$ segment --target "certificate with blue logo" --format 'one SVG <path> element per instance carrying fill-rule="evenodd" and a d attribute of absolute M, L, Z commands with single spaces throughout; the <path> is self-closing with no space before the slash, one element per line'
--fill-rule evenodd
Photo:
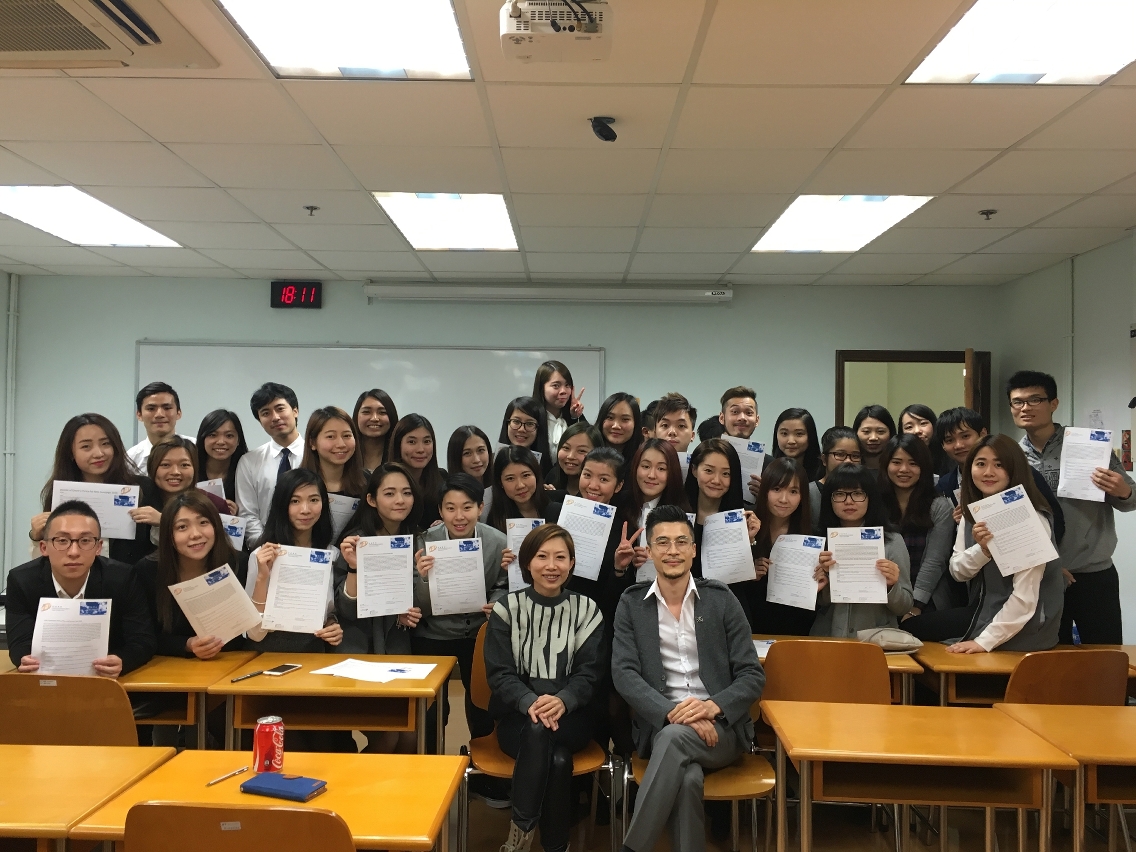
<path fill-rule="evenodd" d="M 357 567 L 357 614 L 358 618 L 403 614 L 413 606 L 414 551 L 413 536 L 409 535 L 362 537 L 356 542 Z"/>
<path fill-rule="evenodd" d="M 830 596 L 833 603 L 858 603 L 887 604 L 887 587 L 885 578 L 877 566 L 877 561 L 885 559 L 885 542 L 882 527 L 842 527 L 828 529 L 828 549 L 832 553 L 835 564 L 829 571 Z"/>
<path fill-rule="evenodd" d="M 92 662 L 108 656 L 111 600 L 41 598 L 37 610 L 31 645 L 31 656 L 39 661 L 39 675 L 97 675 Z"/>
<path fill-rule="evenodd" d="M 1008 576 L 1049 562 L 1058 558 L 1058 553 L 1052 542 L 1050 533 L 1027 495 L 1023 486 L 1019 485 L 971 504 L 969 508 L 976 523 L 985 523 L 993 537 L 987 546 L 1002 576 Z"/>
<path fill-rule="evenodd" d="M 425 555 L 434 559 L 433 567 L 428 571 L 427 578 L 433 615 L 478 613 L 487 602 L 485 570 L 480 539 L 460 539 L 425 543 Z"/>
<path fill-rule="evenodd" d="M 614 506 L 574 496 L 566 496 L 563 502 L 559 525 L 568 530 L 572 537 L 575 548 L 575 562 L 574 575 L 593 581 L 598 579 L 604 554 L 606 549 L 616 510 Z"/>
<path fill-rule="evenodd" d="M 331 604 L 331 575 L 334 552 L 329 550 L 303 548 L 289 545 L 281 547 L 279 555 L 272 566 L 262 624 L 265 629 L 304 633 L 314 633 L 324 627 Z M 254 579 L 256 565 L 255 552 L 250 564 L 250 581 Z"/>

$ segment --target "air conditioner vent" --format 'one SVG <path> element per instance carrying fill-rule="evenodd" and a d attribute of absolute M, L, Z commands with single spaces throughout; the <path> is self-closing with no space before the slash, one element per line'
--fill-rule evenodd
<path fill-rule="evenodd" d="M 109 50 L 109 46 L 100 39 L 69 12 L 53 0 L 0 0 L 0 52 L 25 52 Z"/>
<path fill-rule="evenodd" d="M 150 25 L 127 3 L 122 0 L 109 0 L 105 3 L 101 0 L 91 0 L 92 4 L 97 8 L 129 37 L 133 41 L 139 45 L 147 45 L 160 44 L 161 40 Z"/>

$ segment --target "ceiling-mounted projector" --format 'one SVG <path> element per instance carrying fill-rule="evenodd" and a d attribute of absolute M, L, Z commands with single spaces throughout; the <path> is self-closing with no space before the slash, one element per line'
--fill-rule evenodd
<path fill-rule="evenodd" d="M 576 62 L 605 60 L 611 55 L 612 7 L 604 0 L 508 0 L 500 10 L 501 48 L 505 57 L 523 62 Z"/>

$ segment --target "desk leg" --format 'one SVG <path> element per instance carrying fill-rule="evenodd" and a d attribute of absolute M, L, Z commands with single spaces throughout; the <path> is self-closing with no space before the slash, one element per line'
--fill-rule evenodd
<path fill-rule="evenodd" d="M 1020 808 L 1016 810 L 1017 818 L 1018 852 L 1026 852 L 1027 839 L 1028 833 L 1028 824 L 1027 820 L 1028 810 Z"/>
<path fill-rule="evenodd" d="M 946 673 L 940 673 L 939 678 L 939 692 L 940 706 L 947 706 L 947 685 L 948 677 Z"/>
<path fill-rule="evenodd" d="M 1051 838 L 1053 803 L 1053 779 L 1051 770 L 1045 769 L 1042 773 L 1042 804 L 1039 819 L 1039 852 L 1049 852 Z"/>
<path fill-rule="evenodd" d="M 800 816 L 800 852 L 811 852 L 812 830 L 812 820 L 811 781 L 812 761 L 800 760 L 799 802 Z"/>
<path fill-rule="evenodd" d="M 911 705 L 913 702 L 913 676 L 909 673 L 904 673 L 901 679 L 901 701 L 903 705 Z"/>
<path fill-rule="evenodd" d="M 197 721 L 196 727 L 197 743 L 197 749 L 203 752 L 206 748 L 206 692 L 200 692 L 195 696 Z"/>
<path fill-rule="evenodd" d="M 442 697 L 442 690 L 448 690 L 448 678 L 441 686 L 439 692 L 435 697 L 435 704 L 437 709 L 436 716 L 436 754 L 441 755 L 445 755 L 445 715 L 442 711 L 443 704 Z"/>
<path fill-rule="evenodd" d="M 786 852 L 787 840 L 787 808 L 786 757 L 782 743 L 778 737 L 776 743 L 775 762 L 776 760 L 775 772 L 777 819 L 777 831 L 776 852 Z M 627 800 L 627 794 L 625 790 L 624 795 L 625 809 Z M 626 824 L 623 829 L 626 831 Z"/>
<path fill-rule="evenodd" d="M 234 709 L 235 697 L 227 694 L 225 708 L 225 735 L 224 750 L 229 751 L 234 750 Z"/>
<path fill-rule="evenodd" d="M 948 819 L 947 814 L 948 808 L 944 805 L 939 806 L 939 844 L 940 852 L 948 852 L 949 845 L 948 830 Z M 1040 852 L 1045 852 L 1045 850 L 1040 850 Z"/>
<path fill-rule="evenodd" d="M 417 715 L 416 727 L 417 745 L 417 753 L 422 755 L 426 754 L 426 709 L 427 701 L 424 699 L 415 699 Z"/>
<path fill-rule="evenodd" d="M 1075 772 L 1073 812 L 1073 852 L 1084 852 L 1085 842 L 1085 789 L 1084 766 L 1079 764 Z"/>
<path fill-rule="evenodd" d="M 985 810 L 985 852 L 996 852 L 995 817 L 996 813 L 995 809 L 988 806 Z"/>

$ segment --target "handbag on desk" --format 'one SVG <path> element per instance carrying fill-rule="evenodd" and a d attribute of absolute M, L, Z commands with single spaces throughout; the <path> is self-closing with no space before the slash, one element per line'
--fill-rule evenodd
<path fill-rule="evenodd" d="M 859 641 L 866 642 L 879 645 L 885 652 L 902 653 L 909 653 L 923 647 L 923 642 L 910 633 L 899 628 L 885 627 L 883 628 L 871 628 L 858 631 L 857 636 Z"/>

